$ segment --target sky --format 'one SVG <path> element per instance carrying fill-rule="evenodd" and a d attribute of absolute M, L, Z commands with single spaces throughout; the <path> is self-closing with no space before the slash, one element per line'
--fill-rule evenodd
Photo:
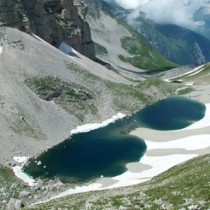
<path fill-rule="evenodd" d="M 140 13 L 138 12 L 144 12 L 148 18 L 153 20 L 159 23 L 170 23 L 185 27 L 190 29 L 195 30 L 204 26 L 205 22 L 203 18 L 199 19 L 201 20 L 195 19 L 195 14 L 197 14 L 199 10 L 204 15 L 209 14 L 210 16 L 210 0 L 116 0 L 117 3 L 123 7 L 127 9 L 133 9 L 133 12 L 129 18 L 132 20 L 133 19 Z"/>

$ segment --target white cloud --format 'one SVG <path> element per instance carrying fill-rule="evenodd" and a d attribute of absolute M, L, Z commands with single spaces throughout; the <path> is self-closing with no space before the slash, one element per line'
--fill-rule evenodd
<path fill-rule="evenodd" d="M 146 2 L 148 0 L 117 0 L 115 1 L 123 7 L 129 9 L 134 9 L 138 7 L 138 6 L 142 4 L 142 2 Z"/>
<path fill-rule="evenodd" d="M 153 20 L 159 23 L 170 23 L 178 25 L 189 28 L 193 30 L 203 26 L 205 21 L 201 20 L 195 20 L 194 14 L 202 7 L 204 12 L 205 10 L 205 13 L 210 13 L 210 1 L 208 0 L 116 0 L 119 4 L 125 8 L 130 9 L 132 8 L 134 10 L 131 16 L 130 17 L 131 19 L 136 17 L 139 13 L 140 12 L 144 12 L 148 18 Z"/>

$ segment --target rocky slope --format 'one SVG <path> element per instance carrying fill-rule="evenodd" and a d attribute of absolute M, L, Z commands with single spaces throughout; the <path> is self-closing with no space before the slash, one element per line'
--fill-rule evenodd
<path fill-rule="evenodd" d="M 68 56 L 58 50 L 47 43 L 34 36 L 29 35 L 12 28 L 1 28 L 3 48 L 3 52 L 0 56 L 1 93 L 0 94 L 1 107 L 0 112 L 1 118 L 0 123 L 2 132 L 0 139 L 2 145 L 1 152 L 0 161 L 4 163 L 12 159 L 12 156 L 34 154 L 43 149 L 51 145 L 59 143 L 68 137 L 72 128 L 79 124 L 86 123 L 98 119 L 104 118 L 103 109 L 105 103 L 109 109 L 110 116 L 116 112 L 109 105 L 109 95 L 104 93 L 110 92 L 98 82 L 89 84 L 92 74 L 96 74 L 96 77 L 100 75 L 101 80 L 105 80 L 119 82 L 127 82 L 126 80 L 98 65 L 80 54 L 76 56 Z M 63 87 L 61 91 L 65 94 L 61 96 L 55 95 L 49 99 L 41 97 L 40 93 L 41 89 L 46 98 L 48 94 L 56 92 L 58 88 L 57 81 L 59 81 L 59 85 Z M 68 102 L 67 94 L 73 90 L 77 92 L 77 98 Z M 52 103 L 56 97 L 63 106 L 58 106 L 56 102 Z M 86 69 L 90 69 L 92 73 L 89 77 Z M 86 97 L 90 94 L 91 98 Z M 94 106 L 90 106 L 93 102 Z M 82 114 L 81 110 L 85 111 Z M 75 114 L 80 112 L 80 115 Z"/>
<path fill-rule="evenodd" d="M 147 103 L 154 100 L 154 96 L 144 94 L 140 86 L 134 86 L 127 80 L 122 77 L 118 74 L 94 62 L 86 57 L 74 52 L 72 55 L 68 56 L 51 45 L 34 35 L 30 35 L 15 29 L 2 27 L 1 30 L 2 53 L 0 55 L 0 73 L 1 77 L 0 90 L 0 102 L 1 106 L 0 113 L 0 126 L 1 130 L 0 141 L 1 145 L 0 150 L 0 162 L 6 164 L 10 162 L 13 156 L 32 156 L 47 148 L 59 143 L 69 137 L 70 131 L 78 125 L 105 120 L 120 111 L 128 114 L 137 110 Z M 164 90 L 166 86 L 161 84 L 156 90 L 160 90 L 160 94 L 156 95 L 157 100 L 159 96 L 164 97 L 168 95 L 171 89 Z M 151 82 L 150 87 L 154 84 Z"/>
<path fill-rule="evenodd" d="M 17 0 L 13 0 L 9 1 L 5 0 L 0 0 L 0 24 L 4 26 L 15 27 L 19 29 L 28 33 L 34 33 L 41 37 L 46 41 L 54 46 L 59 47 L 62 41 L 63 41 L 70 45 L 78 51 L 89 58 L 94 59 L 95 55 L 93 43 L 91 37 L 89 26 L 85 20 L 87 8 L 83 1 L 79 0 L 33 0 L 29 1 L 25 0 L 21 1 Z"/>

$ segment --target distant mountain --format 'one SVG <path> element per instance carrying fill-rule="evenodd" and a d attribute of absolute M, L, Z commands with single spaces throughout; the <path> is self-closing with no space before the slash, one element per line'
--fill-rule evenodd
<path fill-rule="evenodd" d="M 158 24 L 151 20 L 147 19 L 144 13 L 139 13 L 139 16 L 135 20 L 129 21 L 128 17 L 131 14 L 132 10 L 127 10 L 121 7 L 114 1 L 106 1 L 101 0 L 101 2 L 105 8 L 111 12 L 113 16 L 125 22 L 129 25 L 136 31 L 142 35 L 143 35 L 147 42 L 157 49 L 161 53 L 165 56 L 170 60 L 180 65 L 195 64 L 201 64 L 210 61 L 210 41 L 207 37 L 208 27 L 205 28 L 207 29 L 199 32 L 201 33 L 194 32 L 190 30 L 176 25 L 168 24 Z M 208 20 L 209 16 L 206 14 L 201 12 L 196 14 L 196 19 L 199 20 L 205 18 Z M 210 25 L 210 21 L 207 21 L 206 20 L 206 24 Z M 206 37 L 202 35 L 200 34 L 206 34 Z"/>
<path fill-rule="evenodd" d="M 210 61 L 210 40 L 203 36 L 199 34 L 188 29 L 183 28 L 179 26 L 170 24 L 164 24 L 166 25 L 154 23 L 153 21 L 148 20 L 139 17 L 136 21 L 132 26 L 137 31 L 144 36 L 147 41 L 160 52 L 172 61 L 177 63 L 181 65 L 192 64 L 201 64 Z"/>

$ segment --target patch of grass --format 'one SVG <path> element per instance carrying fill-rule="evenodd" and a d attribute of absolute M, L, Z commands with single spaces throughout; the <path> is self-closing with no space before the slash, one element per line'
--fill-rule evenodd
<path fill-rule="evenodd" d="M 44 77 L 36 77 L 25 80 L 25 83 L 33 90 L 43 99 L 48 101 L 58 97 L 67 97 L 76 99 L 78 98 L 79 100 L 82 96 L 82 92 L 87 90 L 85 88 L 76 84 L 70 84 L 59 79 L 51 76 L 48 76 Z"/>
<path fill-rule="evenodd" d="M 3 184 L 1 183 L 11 184 L 12 181 L 13 183 L 16 179 L 14 174 L 11 169 L 5 167 L 1 165 L 0 166 L 0 183 Z"/>
<path fill-rule="evenodd" d="M 95 51 L 97 56 L 102 57 L 108 54 L 108 52 L 106 48 L 101 45 L 97 43 L 94 43 Z"/>
<path fill-rule="evenodd" d="M 188 207 L 192 205 L 198 206 L 194 209 L 208 209 L 210 206 L 210 194 L 208 189 L 210 184 L 208 180 L 209 180 L 210 176 L 208 170 L 210 163 L 210 155 L 206 155 L 189 161 L 186 163 L 176 166 L 152 180 L 150 184 L 151 188 L 145 192 L 147 193 L 152 200 L 161 198 L 167 202 L 172 204 L 174 208 L 172 209 L 178 209 L 182 207 Z"/>
<path fill-rule="evenodd" d="M 121 44 L 124 49 L 132 56 L 128 57 L 125 57 L 121 55 L 119 55 L 119 57 L 122 61 L 127 62 L 138 68 L 149 70 L 167 70 L 172 68 L 177 67 L 177 65 L 168 60 L 154 49 L 147 44 L 138 36 L 139 37 L 136 36 L 132 37 L 125 37 L 121 38 Z"/>
<path fill-rule="evenodd" d="M 122 110 L 126 110 L 131 112 L 135 112 L 146 104 L 148 104 L 151 100 L 152 102 L 152 98 L 146 94 L 144 94 L 142 90 L 137 86 L 131 85 L 118 84 L 107 82 L 106 84 L 109 89 L 113 91 L 113 96 L 114 102 L 119 109 L 119 111 Z"/>
<path fill-rule="evenodd" d="M 179 95 L 185 95 L 190 93 L 194 91 L 194 88 L 190 87 L 184 87 L 179 89 L 175 92 Z"/>
<path fill-rule="evenodd" d="M 19 197 L 19 191 L 23 189 L 23 185 L 22 184 L 15 176 L 12 170 L 4 166 L 0 165 L 0 209 L 7 209 L 7 205 L 9 201 L 11 198 L 16 199 L 20 198 Z"/>
<path fill-rule="evenodd" d="M 79 66 L 75 64 L 67 62 L 65 62 L 66 66 L 67 69 L 79 77 L 79 79 L 84 80 L 97 82 L 97 81 L 102 83 L 106 80 L 104 80 L 98 76 L 93 74 L 88 71 L 83 69 Z"/>
<path fill-rule="evenodd" d="M 47 77 L 40 77 L 28 78 L 25 82 L 28 87 L 35 92 L 38 96 L 44 100 L 49 101 L 53 101 L 57 104 L 59 105 L 68 112 L 76 116 L 81 122 L 83 121 L 85 116 L 89 113 L 96 114 L 98 111 L 97 107 L 95 106 L 93 102 L 95 98 L 95 94 L 87 88 L 79 84 L 66 82 L 58 78 L 50 76 L 45 76 Z"/>

